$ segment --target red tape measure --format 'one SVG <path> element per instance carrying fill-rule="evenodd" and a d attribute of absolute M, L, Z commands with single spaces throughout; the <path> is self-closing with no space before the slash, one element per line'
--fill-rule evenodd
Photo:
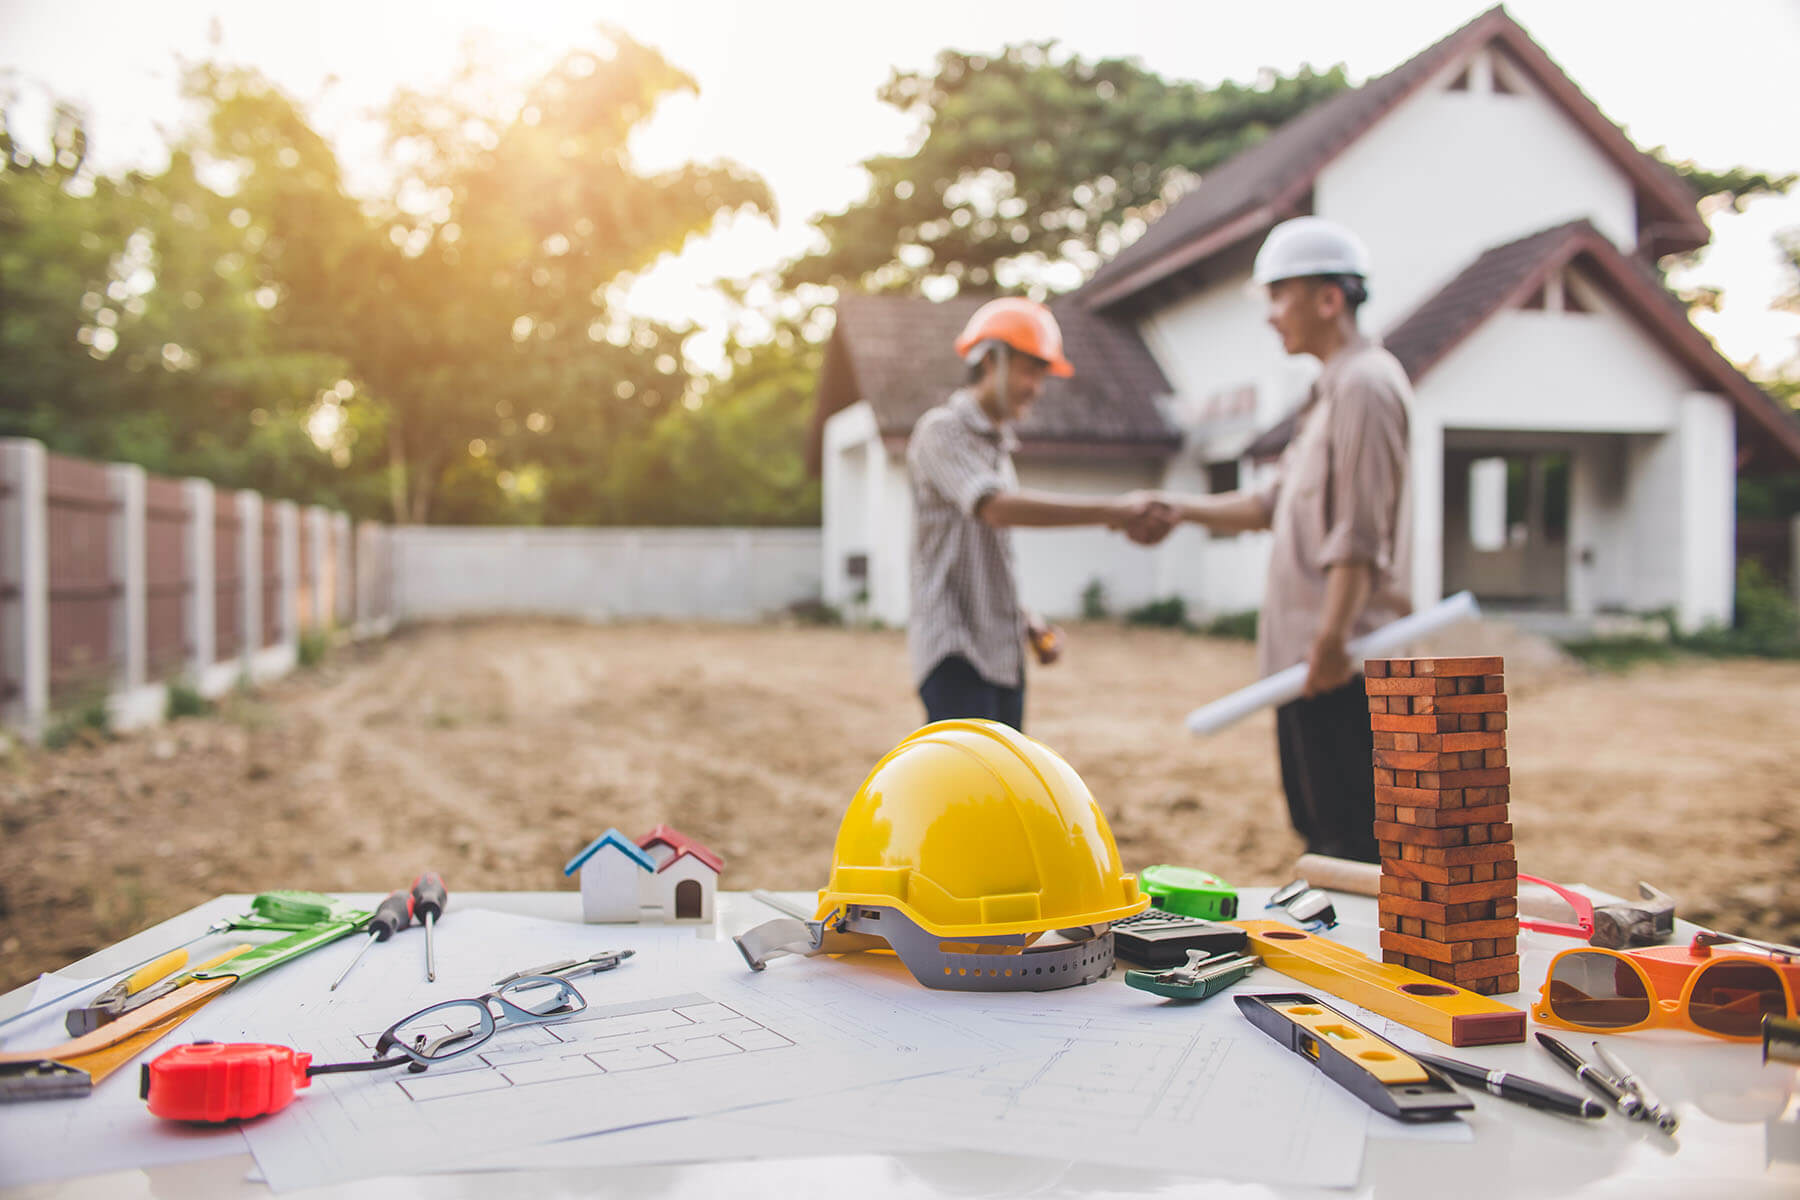
<path fill-rule="evenodd" d="M 310 1085 L 308 1070 L 313 1055 L 280 1045 L 250 1043 L 223 1043 L 204 1041 L 174 1047 L 142 1067 L 140 1094 L 152 1114 L 170 1120 L 216 1123 L 263 1115 L 281 1110 L 293 1100 L 296 1090 Z"/>

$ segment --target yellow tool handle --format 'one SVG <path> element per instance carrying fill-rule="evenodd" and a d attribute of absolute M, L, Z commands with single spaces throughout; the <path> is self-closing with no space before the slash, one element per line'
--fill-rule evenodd
<path fill-rule="evenodd" d="M 186 964 L 188 957 L 186 949 L 175 949 L 142 967 L 128 977 L 126 981 L 126 994 L 133 994 L 182 968 Z"/>
<path fill-rule="evenodd" d="M 234 947 L 200 964 L 192 969 L 195 972 L 212 969 L 231 959 L 252 949 L 252 944 L 244 943 Z"/>

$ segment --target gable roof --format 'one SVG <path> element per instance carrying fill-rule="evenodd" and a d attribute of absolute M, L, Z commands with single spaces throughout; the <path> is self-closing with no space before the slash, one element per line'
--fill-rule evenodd
<path fill-rule="evenodd" d="M 657 866 L 652 858 L 615 828 L 608 828 L 605 832 L 581 850 L 564 868 L 565 876 L 574 874 L 583 864 L 604 847 L 610 846 L 620 851 L 630 860 L 646 871 L 655 872 Z"/>
<path fill-rule="evenodd" d="M 1488 250 L 1382 338 L 1415 383 L 1498 311 L 1523 303 L 1555 272 L 1571 264 L 1648 329 L 1701 385 L 1726 395 L 1740 412 L 1739 441 L 1757 455 L 1766 455 L 1773 446 L 1800 463 L 1800 419 L 1782 408 L 1721 355 L 1689 319 L 1686 310 L 1644 264 L 1624 254 L 1586 220 L 1575 220 Z M 1768 435 L 1761 443 L 1745 437 L 1746 424 Z"/>
<path fill-rule="evenodd" d="M 1203 177 L 1199 187 L 1176 202 L 1139 238 L 1100 269 L 1075 295 L 1097 310 L 1128 299 L 1168 277 L 1309 208 L 1308 196 L 1319 173 L 1377 122 L 1444 69 L 1479 47 L 1494 42 L 1586 133 L 1599 151 L 1632 180 L 1639 198 L 1641 243 L 1655 256 L 1700 247 L 1711 235 L 1697 212 L 1697 197 L 1673 171 L 1636 148 L 1504 9 L 1496 6 L 1388 73 L 1313 106 Z"/>
<path fill-rule="evenodd" d="M 860 400 L 870 403 L 883 437 L 904 440 L 919 416 L 963 385 L 965 369 L 951 347 L 973 313 L 989 297 L 964 295 L 940 303 L 914 295 L 843 294 L 836 305 L 837 322 L 827 349 L 806 449 L 809 469 L 818 472 L 824 423 L 834 413 Z M 1165 456 L 1180 446 L 1180 435 L 1159 410 L 1155 398 L 1171 394 L 1171 386 L 1133 324 L 1090 311 L 1066 298 L 1049 304 L 1063 332 L 1065 354 L 1077 369 L 1073 379 L 1049 378 L 1043 396 L 1017 430 L 1024 456 L 1059 446 L 1080 447 L 1085 452 L 1129 452 Z"/>
<path fill-rule="evenodd" d="M 659 866 L 652 865 L 652 869 L 660 872 L 681 858 L 687 856 L 695 857 L 717 873 L 722 872 L 723 860 L 715 853 L 694 839 L 665 824 L 660 824 L 638 840 L 638 846 L 647 851 L 651 846 L 659 844 L 669 847 L 674 852 L 668 860 Z"/>

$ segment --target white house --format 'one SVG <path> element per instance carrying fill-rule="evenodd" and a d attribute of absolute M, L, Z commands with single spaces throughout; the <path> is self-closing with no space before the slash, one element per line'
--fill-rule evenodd
<path fill-rule="evenodd" d="M 1600 612 L 1672 609 L 1688 629 L 1732 614 L 1735 472 L 1800 462 L 1800 425 L 1712 349 L 1650 265 L 1709 240 L 1690 188 L 1630 142 L 1501 8 L 1494 8 L 1386 75 L 1320 103 L 1208 175 L 1079 290 L 1054 302 L 1078 376 L 1053 383 L 1020 432 L 1022 486 L 1103 493 L 1149 485 L 1208 492 L 1246 484 L 1279 448 L 1317 363 L 1285 357 L 1248 285 L 1253 254 L 1274 223 L 1309 212 L 1347 224 L 1368 243 L 1375 268 L 1361 322 L 1405 364 L 1417 393 L 1411 421 L 1416 606 L 1468 587 L 1490 607 L 1535 611 L 1579 623 Z M 819 391 L 814 447 L 824 487 L 825 599 L 895 624 L 905 622 L 911 513 L 903 450 L 912 421 L 959 382 L 950 342 L 978 301 L 850 296 L 842 300 Z M 1078 611 L 1083 586 L 1098 578 L 1116 607 L 1178 593 L 1201 614 L 1259 608 L 1268 536 L 1217 538 L 1186 528 L 1150 553 L 1103 531 L 1019 531 L 1015 536 L 1025 602 L 1049 614 Z"/>
<path fill-rule="evenodd" d="M 643 920 L 710 924 L 714 917 L 717 881 L 724 863 L 712 851 L 668 825 L 660 825 L 634 843 L 611 827 L 576 854 L 564 868 L 565 876 L 580 873 L 584 920 L 589 923 L 635 923 Z"/>

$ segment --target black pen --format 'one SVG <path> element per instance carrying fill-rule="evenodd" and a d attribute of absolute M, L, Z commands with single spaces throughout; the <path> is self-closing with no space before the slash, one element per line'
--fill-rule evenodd
<path fill-rule="evenodd" d="M 1607 1074 L 1589 1063 L 1559 1040 L 1541 1031 L 1535 1035 L 1538 1042 L 1578 1078 L 1602 1094 L 1619 1112 L 1628 1117 L 1635 1117 L 1643 1104 L 1636 1095 L 1627 1091 Z"/>
<path fill-rule="evenodd" d="M 1604 1106 L 1587 1097 L 1564 1091 L 1536 1081 L 1513 1074 L 1439 1056 L 1413 1052 L 1413 1057 L 1460 1082 L 1484 1089 L 1493 1095 L 1542 1110 L 1589 1119 L 1603 1117 L 1606 1111 Z"/>

